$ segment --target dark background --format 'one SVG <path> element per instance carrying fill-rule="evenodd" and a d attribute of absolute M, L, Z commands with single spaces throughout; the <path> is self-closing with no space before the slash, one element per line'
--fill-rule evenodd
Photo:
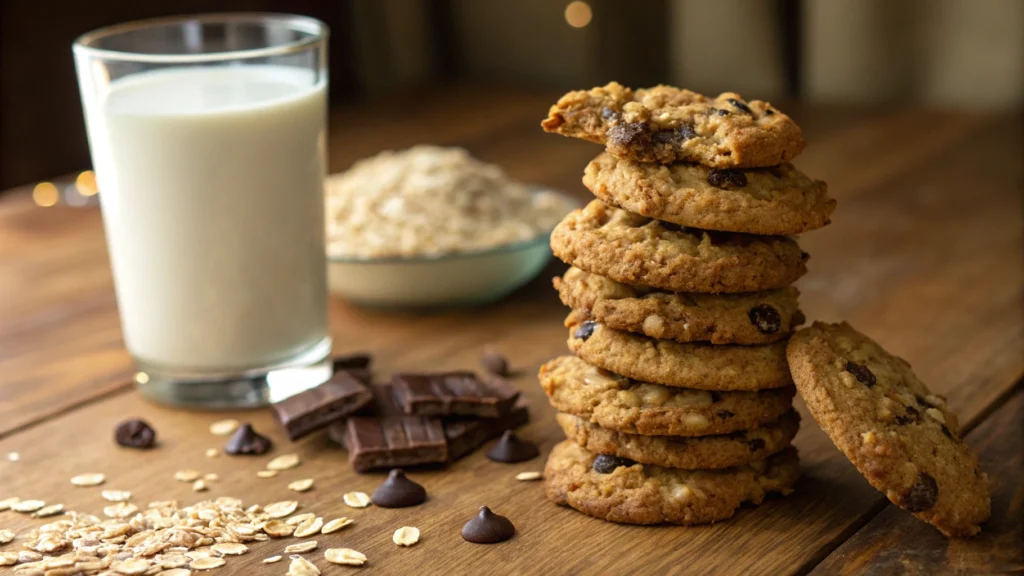
<path fill-rule="evenodd" d="M 487 86 L 491 93 L 531 90 L 557 91 L 603 84 L 612 79 L 634 86 L 671 83 L 706 92 L 733 90 L 751 98 L 865 105 L 963 107 L 994 109 L 1019 106 L 1024 88 L 1024 1 L 1004 0 L 593 0 L 575 3 L 575 18 L 588 8 L 592 17 L 581 27 L 571 26 L 567 0 L 91 0 L 87 2 L 44 0 L 0 0 L 0 190 L 90 167 L 70 47 L 75 37 L 92 29 L 129 20 L 177 14 L 225 11 L 271 11 L 307 14 L 325 21 L 331 28 L 331 106 L 378 100 L 397 93 L 415 98 L 418 93 L 459 85 Z"/>

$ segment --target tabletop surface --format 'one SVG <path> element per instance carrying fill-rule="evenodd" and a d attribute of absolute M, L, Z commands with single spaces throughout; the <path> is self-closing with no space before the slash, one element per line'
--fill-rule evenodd
<path fill-rule="evenodd" d="M 803 127 L 810 146 L 795 162 L 806 174 L 825 180 L 839 204 L 830 227 L 800 237 L 801 247 L 812 255 L 808 273 L 799 283 L 802 310 L 813 320 L 846 320 L 910 362 L 932 390 L 945 395 L 993 483 L 992 520 L 971 540 L 950 540 L 889 503 L 862 478 L 796 402 L 805 419 L 797 439 L 804 474 L 793 495 L 741 510 L 731 521 L 700 527 L 633 527 L 606 523 L 547 502 L 540 482 L 517 482 L 516 473 L 543 469 L 543 457 L 514 466 L 489 462 L 480 451 L 443 470 L 410 472 L 431 495 L 424 505 L 406 509 L 348 509 L 339 496 L 353 490 L 371 492 L 384 476 L 354 474 L 342 450 L 320 435 L 290 445 L 264 410 L 230 414 L 271 435 L 276 449 L 266 458 L 206 458 L 205 450 L 223 445 L 207 428 L 226 413 L 191 413 L 148 404 L 130 386 L 131 364 L 122 344 L 99 211 L 94 207 L 36 207 L 27 188 L 0 194 L 0 454 L 20 453 L 17 463 L 0 457 L 0 497 L 36 498 L 97 515 L 104 505 L 99 488 L 75 488 L 68 479 L 83 472 L 105 472 L 108 488 L 132 490 L 135 501 L 234 496 L 255 504 L 291 499 L 326 519 L 349 515 L 356 524 L 320 539 L 320 550 L 306 555 L 328 574 L 351 571 L 323 560 L 325 547 L 349 547 L 367 554 L 370 573 L 616 574 L 996 573 L 1024 571 L 1024 391 L 1024 255 L 1020 118 L 1015 115 L 984 115 L 916 110 L 813 108 L 787 107 Z M 335 298 L 329 306 L 336 353 L 370 351 L 379 379 L 396 370 L 475 369 L 486 346 L 502 350 L 519 374 L 514 380 L 531 404 L 531 422 L 520 434 L 540 444 L 544 455 L 563 437 L 535 376 L 542 362 L 566 352 L 565 312 L 549 282 L 564 266 L 554 261 L 537 280 L 499 304 L 477 309 L 426 314 L 359 310 Z M 599 151 L 594 145 L 542 133 L 538 125 L 553 97 L 468 88 L 337 111 L 332 115 L 331 168 L 337 171 L 376 151 L 427 142 L 463 146 L 484 160 L 500 163 L 510 175 L 586 197 L 580 178 L 584 164 Z M 510 542 L 486 547 L 463 542 L 458 531 L 482 504 L 512 519 L 519 533 Z M 111 440 L 113 426 L 130 415 L 151 421 L 160 435 L 159 449 L 143 452 L 120 449 Z M 282 541 L 255 543 L 219 573 L 284 574 L 288 564 L 262 565 L 260 559 L 282 551 Z M 255 476 L 270 456 L 287 452 L 299 453 L 304 464 L 271 480 Z M 221 477 L 201 496 L 173 478 L 174 472 L 189 467 Z M 419 527 L 423 539 L 412 548 L 397 548 L 390 537 L 402 525 Z M 22 532 L 45 521 L 0 511 L 0 527 Z M 286 483 L 299 478 L 315 478 L 315 489 L 302 495 L 286 490 Z M 0 550 L 18 550 L 20 538 Z"/>

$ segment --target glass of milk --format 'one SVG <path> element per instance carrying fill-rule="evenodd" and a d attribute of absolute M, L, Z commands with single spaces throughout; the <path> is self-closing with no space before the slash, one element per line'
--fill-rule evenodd
<path fill-rule="evenodd" d="M 145 396 L 164 403 L 210 408 L 253 406 L 273 402 L 323 382 L 329 377 L 331 341 L 327 328 L 324 199 L 328 31 L 324 23 L 308 17 L 268 14 L 218 14 L 134 22 L 97 30 L 78 38 L 73 48 L 94 168 L 96 175 L 125 344 L 138 367 L 135 379 Z"/>

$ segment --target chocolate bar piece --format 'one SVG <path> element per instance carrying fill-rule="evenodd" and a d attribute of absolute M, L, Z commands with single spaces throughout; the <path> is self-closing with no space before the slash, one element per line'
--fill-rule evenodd
<path fill-rule="evenodd" d="M 395 374 L 392 379 L 395 397 L 401 402 L 406 414 L 425 416 L 448 416 L 452 415 L 473 416 L 484 418 L 497 418 L 509 412 L 519 395 L 518 391 L 502 378 L 493 377 L 481 381 L 475 373 L 464 371 L 457 372 L 422 374 Z"/>
<path fill-rule="evenodd" d="M 348 418 L 345 422 L 333 423 L 329 429 L 329 436 L 348 450 L 350 463 L 356 471 L 363 472 L 377 468 L 405 467 L 423 464 L 435 464 L 447 462 L 448 456 L 443 426 L 438 418 L 406 415 L 394 395 L 392 385 L 372 386 L 373 402 L 367 405 L 362 412 L 367 414 Z"/>
<path fill-rule="evenodd" d="M 275 419 L 293 441 L 321 428 L 358 410 L 372 399 L 371 391 L 363 382 L 347 372 L 342 371 L 336 374 L 328 381 L 318 386 L 271 405 Z"/>
<path fill-rule="evenodd" d="M 356 353 L 351 355 L 337 356 L 332 359 L 333 368 L 335 372 L 345 370 L 354 370 L 369 369 L 372 358 L 369 354 L 361 353 Z"/>
<path fill-rule="evenodd" d="M 443 423 L 445 436 L 447 441 L 448 456 L 450 461 L 456 460 L 470 453 L 491 439 L 501 435 L 506 430 L 516 428 L 529 421 L 529 412 L 525 399 L 519 399 L 510 411 L 498 418 L 484 419 L 467 419 L 445 418 Z"/>

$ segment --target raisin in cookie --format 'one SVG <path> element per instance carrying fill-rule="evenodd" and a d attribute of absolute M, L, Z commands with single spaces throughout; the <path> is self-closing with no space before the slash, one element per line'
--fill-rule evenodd
<path fill-rule="evenodd" d="M 674 340 L 682 342 L 707 341 L 716 344 L 765 344 L 783 339 L 796 327 L 804 322 L 804 316 L 798 308 L 798 290 L 793 287 L 750 293 L 728 294 L 675 293 L 646 287 L 624 284 L 611 279 L 571 267 L 563 276 L 554 278 L 554 284 L 563 303 L 588 319 L 597 320 L 612 328 L 646 335 L 653 338 Z"/>
<path fill-rule="evenodd" d="M 747 292 L 781 288 L 790 285 L 805 273 L 807 256 L 791 238 L 777 236 L 760 236 L 692 229 L 630 213 L 595 200 L 570 214 L 553 230 L 551 246 L 555 255 L 570 265 L 628 284 L 648 286 L 676 292 L 726 293 Z"/>
<path fill-rule="evenodd" d="M 789 344 L 788 357 L 796 384 L 812 415 L 837 446 L 854 464 L 873 486 L 884 493 L 890 501 L 936 527 L 947 536 L 967 536 L 976 534 L 990 513 L 990 495 L 986 476 L 980 469 L 977 458 L 960 439 L 955 416 L 947 410 L 944 398 L 932 394 L 914 374 L 907 362 L 886 352 L 875 342 L 846 324 L 817 323 L 796 333 Z"/>
<path fill-rule="evenodd" d="M 799 464 L 796 449 L 791 447 L 767 458 L 735 467 L 718 470 L 686 470 L 639 464 L 628 459 L 605 455 L 596 455 L 570 441 L 564 441 L 554 447 L 548 459 L 544 473 L 547 498 L 560 505 L 567 505 L 587 515 L 613 522 L 636 524 L 702 524 L 728 519 L 745 502 L 760 504 L 768 492 L 791 493 L 799 475 Z"/>
<path fill-rule="evenodd" d="M 603 87 L 566 93 L 549 111 L 548 117 L 540 124 L 545 131 L 604 144 L 612 155 L 637 161 L 667 163 L 679 161 L 695 162 L 717 168 L 774 166 L 790 161 L 801 152 L 805 145 L 801 130 L 792 119 L 762 101 L 745 101 L 736 93 L 724 93 L 713 99 L 690 91 L 662 85 L 646 89 L 633 90 L 613 82 Z"/>
<path fill-rule="evenodd" d="M 668 387 L 629 379 L 588 364 L 577 357 L 561 356 L 541 366 L 539 380 L 551 403 L 558 411 L 575 415 L 604 428 L 630 434 L 673 436 L 700 436 L 729 433 L 764 426 L 776 420 L 791 409 L 795 389 L 791 387 L 755 392 L 722 392 Z"/>
<path fill-rule="evenodd" d="M 571 314 L 568 344 L 570 350 L 586 362 L 627 377 L 667 386 L 712 390 L 757 390 L 784 387 L 793 385 L 786 359 L 786 341 L 756 346 L 714 345 L 699 343 L 682 343 L 669 340 L 659 340 L 611 328 L 599 322 L 589 320 L 572 325 Z"/>
<path fill-rule="evenodd" d="M 808 177 L 788 163 L 768 168 L 742 170 L 734 169 L 714 169 L 699 165 L 683 163 L 668 165 L 651 164 L 619 159 L 605 153 L 589 163 L 585 170 L 583 183 L 598 198 L 607 203 L 644 216 L 695 228 L 766 235 L 792 235 L 820 228 L 829 223 L 837 202 L 828 195 L 825 182 Z"/>
<path fill-rule="evenodd" d="M 795 436 L 799 427 L 799 415 L 794 411 L 790 411 L 779 419 L 760 427 L 727 434 L 695 437 L 649 436 L 631 434 L 603 428 L 573 414 L 559 413 L 556 418 L 569 440 L 596 454 L 606 454 L 629 459 L 644 464 L 686 469 L 717 469 L 735 466 L 765 458 L 786 448 Z"/>

